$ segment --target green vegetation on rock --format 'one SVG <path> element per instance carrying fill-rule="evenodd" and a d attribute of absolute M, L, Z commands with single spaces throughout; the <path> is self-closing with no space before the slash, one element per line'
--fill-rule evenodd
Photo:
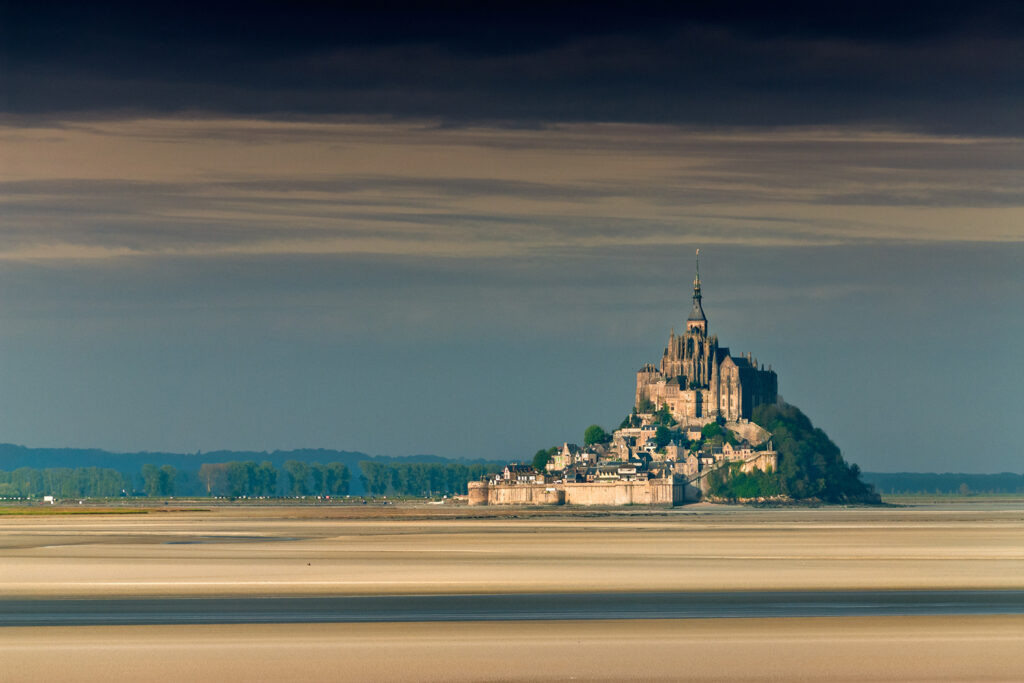
<path fill-rule="evenodd" d="M 595 444 L 606 443 L 610 441 L 612 437 L 600 426 L 595 424 L 588 427 L 584 433 L 584 445 L 589 446 Z"/>
<path fill-rule="evenodd" d="M 641 421 L 635 408 L 630 414 L 626 416 L 620 424 L 619 429 L 633 428 L 641 426 Z"/>
<path fill-rule="evenodd" d="M 712 472 L 709 476 L 710 488 L 712 495 L 733 499 L 742 498 L 746 499 L 763 497 L 771 498 L 783 495 L 781 482 L 776 473 L 757 470 L 749 473 L 740 472 L 740 463 L 735 463 L 727 467 L 723 467 Z"/>
<path fill-rule="evenodd" d="M 673 418 L 670 410 L 668 404 L 663 404 L 659 410 L 654 415 L 652 422 L 655 425 L 662 425 L 668 427 L 672 427 L 678 425 L 677 421 Z"/>
<path fill-rule="evenodd" d="M 645 397 L 637 404 L 636 408 L 636 412 L 641 413 L 650 413 L 654 411 L 655 407 L 653 403 L 650 399 Z"/>
<path fill-rule="evenodd" d="M 672 440 L 673 438 L 679 435 L 663 425 L 658 425 L 656 429 L 653 441 L 657 449 L 664 449 Z"/>
<path fill-rule="evenodd" d="M 701 431 L 701 442 L 711 442 L 717 445 L 727 443 L 736 446 L 739 442 L 733 432 L 717 422 L 713 422 L 704 426 Z"/>
<path fill-rule="evenodd" d="M 818 500 L 830 503 L 879 503 L 880 499 L 871 486 L 861 481 L 859 466 L 845 462 L 838 447 L 794 405 L 761 405 L 754 410 L 753 421 L 771 433 L 775 449 L 779 455 L 779 466 L 776 472 L 743 474 L 737 470 L 715 472 L 709 479 L 712 495 L 727 498 L 747 498 L 785 496 L 799 500 Z"/>

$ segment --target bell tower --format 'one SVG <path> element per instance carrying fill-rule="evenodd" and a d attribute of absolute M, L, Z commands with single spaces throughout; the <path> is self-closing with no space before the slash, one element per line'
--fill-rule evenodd
<path fill-rule="evenodd" d="M 710 382 L 709 354 L 710 350 L 707 335 L 707 321 L 702 308 L 701 284 L 699 274 L 699 248 L 697 254 L 696 272 L 693 284 L 693 303 L 691 311 L 687 319 L 685 332 L 681 339 L 682 373 L 686 378 L 687 386 L 680 388 L 687 389 L 706 388 Z"/>
<path fill-rule="evenodd" d="M 707 321 L 703 311 L 701 301 L 702 301 L 701 286 L 699 274 L 699 248 L 696 251 L 696 271 L 695 278 L 693 282 L 693 305 L 689 316 L 686 323 L 686 330 L 687 334 L 698 331 L 706 337 L 707 329 Z"/>

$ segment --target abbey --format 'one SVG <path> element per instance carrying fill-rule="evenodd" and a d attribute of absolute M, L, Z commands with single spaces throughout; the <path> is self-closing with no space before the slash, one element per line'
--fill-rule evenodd
<path fill-rule="evenodd" d="M 708 336 L 708 324 L 703 310 L 698 261 L 693 287 L 693 304 L 681 337 L 672 332 L 658 368 L 648 363 L 638 373 L 633 411 L 611 435 L 596 425 L 588 429 L 583 448 L 570 443 L 537 452 L 533 465 L 511 463 L 503 472 L 468 484 L 469 505 L 637 505 L 675 505 L 698 499 L 710 490 L 710 475 L 720 470 L 726 478 L 736 473 L 773 472 L 778 468 L 778 454 L 772 447 L 770 432 L 751 421 L 755 406 L 777 402 L 777 376 L 749 354 L 733 357 L 728 348 L 720 347 L 716 336 Z"/>
<path fill-rule="evenodd" d="M 707 320 L 702 307 L 702 296 L 698 261 L 697 271 L 693 284 L 693 304 L 682 335 L 677 335 L 673 329 L 659 366 L 647 364 L 637 373 L 635 405 L 638 413 L 649 413 L 667 404 L 673 418 L 683 424 L 703 424 L 720 417 L 728 421 L 749 420 L 755 407 L 765 403 L 775 403 L 777 399 L 777 375 L 770 367 L 766 370 L 750 353 L 733 357 L 728 348 L 719 346 L 717 336 L 709 336 Z"/>

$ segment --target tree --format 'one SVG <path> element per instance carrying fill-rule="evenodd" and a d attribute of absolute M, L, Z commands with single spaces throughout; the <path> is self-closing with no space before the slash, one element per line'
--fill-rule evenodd
<path fill-rule="evenodd" d="M 236 462 L 225 463 L 227 471 L 227 495 L 232 498 L 253 495 L 256 487 L 257 473 L 258 466 L 254 461 Z"/>
<path fill-rule="evenodd" d="M 666 447 L 671 441 L 674 435 L 673 432 L 663 425 L 657 426 L 653 440 L 656 448 L 660 450 Z"/>
<path fill-rule="evenodd" d="M 146 495 L 152 497 L 166 497 L 174 494 L 175 481 L 178 473 L 176 468 L 170 465 L 164 465 L 159 468 L 152 464 L 144 464 L 141 469 L 141 475 L 143 479 L 143 490 Z M 79 495 L 88 495 L 84 493 Z M 91 488 L 87 486 L 83 488 Z"/>
<path fill-rule="evenodd" d="M 344 495 L 348 493 L 349 487 L 350 474 L 348 468 L 344 464 L 337 462 L 332 462 L 325 466 L 325 492 L 330 495 Z"/>
<path fill-rule="evenodd" d="M 595 424 L 588 427 L 584 433 L 584 445 L 587 446 L 595 444 L 608 443 L 611 439 L 611 435 L 606 432 L 603 428 Z"/>
<path fill-rule="evenodd" d="M 159 470 L 154 464 L 144 464 L 141 469 L 141 475 L 143 479 L 143 488 L 145 495 L 153 497 L 159 495 Z"/>
<path fill-rule="evenodd" d="M 221 496 L 228 494 L 228 463 L 203 463 L 200 467 L 199 474 L 199 478 L 205 487 L 208 495 Z"/>
<path fill-rule="evenodd" d="M 268 460 L 261 462 L 256 471 L 256 475 L 258 483 L 257 490 L 254 491 L 255 495 L 270 496 L 276 496 L 278 472 Z"/>
<path fill-rule="evenodd" d="M 42 470 L 24 467 L 11 472 L 0 471 L 0 496 L 17 497 L 25 497 L 49 494 L 65 498 L 76 497 L 111 497 L 119 495 L 122 490 L 130 487 L 127 477 L 113 469 L 93 467 L 81 468 L 49 468 Z"/>
<path fill-rule="evenodd" d="M 290 494 L 294 496 L 303 496 L 308 494 L 308 480 L 310 473 L 310 466 L 304 462 L 293 460 L 289 460 L 284 463 L 284 469 L 288 477 Z"/>
<path fill-rule="evenodd" d="M 368 493 L 372 495 L 382 495 L 386 493 L 391 482 L 391 471 L 381 463 L 369 461 L 359 461 L 359 467 L 362 472 L 364 486 Z"/>
<path fill-rule="evenodd" d="M 543 473 L 545 470 L 548 463 L 557 451 L 557 448 L 553 447 L 550 449 L 541 449 L 536 452 L 532 460 L 532 466 L 539 472 Z"/>
<path fill-rule="evenodd" d="M 324 495 L 326 492 L 326 467 L 319 463 L 312 463 L 309 468 L 310 476 L 312 480 L 312 487 L 309 491 L 314 495 Z"/>
<path fill-rule="evenodd" d="M 672 416 L 669 406 L 667 404 L 663 404 L 654 415 L 653 422 L 655 424 L 660 424 L 666 426 L 674 426 L 678 423 Z"/>
<path fill-rule="evenodd" d="M 388 463 L 368 461 L 361 461 L 359 465 L 364 485 L 371 495 L 382 495 L 391 492 L 400 495 L 416 496 L 446 494 L 467 494 L 467 482 L 500 470 L 502 466 L 497 463 L 464 465 L 460 463 Z M 339 475 L 338 493 L 347 492 L 348 471 L 343 465 L 338 464 L 341 469 Z"/>
<path fill-rule="evenodd" d="M 703 426 L 701 433 L 701 437 L 703 441 L 709 441 L 718 445 L 727 442 L 733 445 L 737 445 L 738 441 L 732 432 L 717 422 L 713 422 Z"/>
<path fill-rule="evenodd" d="M 173 496 L 175 493 L 175 487 L 178 474 L 178 470 L 174 467 L 170 465 L 162 465 L 158 473 L 159 481 L 160 496 Z"/>

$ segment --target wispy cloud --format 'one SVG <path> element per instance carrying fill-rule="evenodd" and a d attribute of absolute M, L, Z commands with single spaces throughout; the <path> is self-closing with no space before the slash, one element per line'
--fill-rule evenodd
<path fill-rule="evenodd" d="M 79 123 L 56 127 L 0 127 L 5 163 L 0 172 L 0 258 L 95 258 L 153 254 L 417 254 L 465 257 L 524 255 L 554 249 L 613 249 L 624 246 L 670 246 L 695 242 L 756 245 L 814 245 L 886 241 L 1019 241 L 1024 239 L 1024 140 L 1018 138 L 956 137 L 842 128 L 786 129 L 703 129 L 640 125 L 560 124 L 534 129 L 438 126 L 428 121 L 277 121 L 161 118 Z"/>

